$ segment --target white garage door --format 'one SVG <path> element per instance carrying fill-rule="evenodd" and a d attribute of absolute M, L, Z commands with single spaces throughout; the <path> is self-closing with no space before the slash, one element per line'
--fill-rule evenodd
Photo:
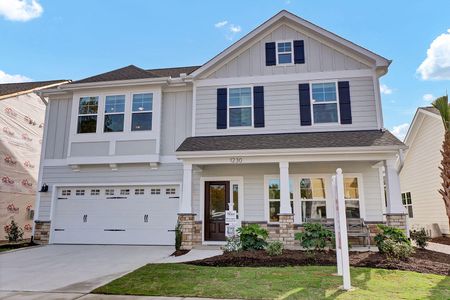
<path fill-rule="evenodd" d="M 131 244 L 154 245 L 173 245 L 175 241 L 174 229 L 176 225 L 179 205 L 179 186 L 114 186 L 112 187 L 75 187 L 59 188 L 54 209 L 51 238 L 53 243 L 94 244 Z"/>

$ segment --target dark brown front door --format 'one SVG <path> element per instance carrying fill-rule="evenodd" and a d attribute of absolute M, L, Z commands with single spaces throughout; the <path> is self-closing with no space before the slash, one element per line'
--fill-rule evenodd
<path fill-rule="evenodd" d="M 205 241 L 225 241 L 225 215 L 226 205 L 229 201 L 229 181 L 212 181 L 210 182 L 205 182 Z"/>

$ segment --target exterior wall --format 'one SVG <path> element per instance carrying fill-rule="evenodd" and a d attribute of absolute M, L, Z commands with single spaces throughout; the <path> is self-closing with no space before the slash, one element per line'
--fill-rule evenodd
<path fill-rule="evenodd" d="M 265 190 L 264 175 L 279 175 L 279 168 L 278 164 L 252 164 L 250 165 L 207 165 L 202 167 L 202 172 L 198 171 L 194 172 L 193 181 L 193 211 L 196 215 L 196 220 L 200 220 L 204 217 L 201 210 L 200 197 L 200 177 L 211 177 L 242 176 L 244 185 L 244 218 L 240 221 L 253 222 L 265 222 L 268 218 L 265 212 Z M 362 177 L 362 185 L 365 219 L 366 221 L 375 222 L 383 222 L 383 215 L 384 197 L 381 192 L 379 173 L 378 169 L 371 167 L 377 162 L 331 162 L 329 163 L 291 163 L 289 167 L 289 174 L 296 174 L 308 175 L 319 174 L 333 174 L 337 168 L 342 168 L 344 173 L 360 173 Z"/>
<path fill-rule="evenodd" d="M 351 108 L 352 110 L 352 124 L 346 125 L 324 126 L 325 125 L 300 126 L 300 115 L 298 85 L 303 82 L 282 82 L 261 84 L 264 86 L 264 92 L 265 128 L 250 128 L 242 129 L 236 128 L 222 129 L 218 130 L 216 127 L 217 88 L 224 86 L 218 86 L 198 87 L 196 93 L 196 126 L 195 135 L 201 136 L 216 135 L 247 134 L 293 132 L 300 132 L 321 131 L 378 129 L 377 114 L 374 85 L 373 77 L 363 77 L 359 78 L 338 78 L 339 81 L 346 80 L 350 81 Z M 249 82 L 249 86 L 255 85 Z M 334 77 L 329 80 L 336 80 Z"/>
<path fill-rule="evenodd" d="M 343 47 L 336 45 L 331 46 L 330 42 L 321 41 L 312 37 L 311 33 L 308 33 L 294 25 L 282 24 L 272 31 L 266 32 L 262 39 L 255 41 L 248 49 L 244 49 L 236 57 L 225 64 L 207 77 L 210 78 L 220 78 L 250 76 L 273 75 L 312 72 L 319 72 L 349 70 L 368 69 L 369 66 L 353 58 L 342 50 L 336 50 Z M 283 41 L 284 40 L 304 40 L 305 46 L 305 64 L 301 64 L 286 66 L 265 66 L 265 42 Z"/>
<path fill-rule="evenodd" d="M 423 120 L 412 143 L 409 147 L 403 167 L 400 174 L 401 192 L 411 192 L 413 212 L 414 218 L 409 218 L 410 227 L 424 227 L 433 223 L 437 223 L 443 233 L 450 234 L 448 220 L 445 210 L 445 205 L 438 191 L 440 188 L 441 180 L 439 167 L 441 159 L 441 154 L 440 152 L 444 135 L 444 130 L 440 119 L 427 115 Z"/>
<path fill-rule="evenodd" d="M 51 219 L 51 203 L 52 199 L 53 185 L 94 184 L 111 184 L 118 183 L 122 184 L 143 183 L 147 184 L 170 183 L 182 183 L 182 164 L 176 163 L 170 164 L 160 164 L 157 170 L 152 170 L 148 164 L 128 164 L 120 165 L 117 171 L 113 171 L 107 166 L 89 166 L 81 167 L 79 172 L 75 172 L 68 166 L 44 167 L 42 182 L 46 182 L 50 190 L 46 193 L 41 193 L 39 214 L 38 220 L 43 221 L 47 221 Z"/>
<path fill-rule="evenodd" d="M 47 133 L 45 152 L 45 159 L 63 159 L 67 157 L 68 152 L 70 124 L 71 120 L 72 101 L 72 97 L 70 96 L 55 95 L 50 97 L 47 109 L 48 116 Z"/>

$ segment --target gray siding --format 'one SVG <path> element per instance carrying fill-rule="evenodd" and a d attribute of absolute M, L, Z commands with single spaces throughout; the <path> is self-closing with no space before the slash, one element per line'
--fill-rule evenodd
<path fill-rule="evenodd" d="M 351 105 L 353 121 L 352 125 L 332 126 L 300 126 L 298 84 L 302 82 L 287 82 L 264 84 L 265 118 L 265 127 L 261 128 L 237 129 L 238 128 L 217 130 L 216 127 L 216 105 L 217 89 L 220 86 L 204 87 L 197 88 L 196 117 L 196 135 L 219 135 L 240 134 L 263 133 L 296 132 L 334 130 L 351 130 L 374 129 L 378 128 L 377 121 L 376 105 L 373 81 L 371 77 L 362 77 L 360 78 L 343 78 L 338 80 L 350 80 Z"/>
<path fill-rule="evenodd" d="M 120 165 L 118 171 L 113 171 L 107 166 L 83 166 L 79 172 L 74 172 L 69 166 L 47 167 L 43 167 L 43 175 L 42 182 L 47 183 L 50 188 L 49 193 L 41 193 L 41 198 L 39 216 L 39 220 L 49 220 L 51 203 L 52 185 L 77 184 L 93 184 L 118 183 L 126 185 L 128 183 L 146 183 L 150 184 L 182 182 L 182 164 L 160 164 L 157 170 L 153 170 L 146 164 L 129 164 L 125 165 Z"/>
<path fill-rule="evenodd" d="M 72 103 L 72 96 L 51 96 L 47 109 L 48 116 L 47 131 L 47 135 L 45 153 L 45 159 L 61 159 L 67 157 L 68 146 L 68 142 L 70 126 Z"/>
<path fill-rule="evenodd" d="M 117 141 L 115 145 L 115 154 L 118 155 L 142 155 L 155 154 L 156 152 L 156 140 L 139 140 L 137 141 Z"/>
<path fill-rule="evenodd" d="M 79 157 L 100 156 L 107 156 L 109 153 L 109 142 L 73 142 L 71 145 L 71 151 L 70 156 L 75 157 Z"/>
<path fill-rule="evenodd" d="M 211 74 L 206 78 L 220 78 L 250 76 L 285 74 L 313 72 L 318 72 L 348 70 L 368 69 L 369 66 L 343 53 L 343 50 L 338 51 L 341 47 L 337 45 L 331 47 L 287 25 L 282 25 L 272 31 L 265 34 L 263 38 L 258 40 L 249 48 Z M 305 64 L 299 64 L 287 66 L 265 66 L 265 43 L 270 42 L 281 41 L 282 40 L 304 40 L 305 46 Z"/>
<path fill-rule="evenodd" d="M 192 90 L 187 91 L 170 92 L 163 92 L 162 109 L 161 138 L 161 155 L 175 155 L 175 151 L 185 138 L 191 136 L 192 130 Z"/>

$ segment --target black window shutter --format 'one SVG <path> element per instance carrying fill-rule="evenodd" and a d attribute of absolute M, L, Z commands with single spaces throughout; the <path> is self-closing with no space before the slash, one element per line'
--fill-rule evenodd
<path fill-rule="evenodd" d="M 254 127 L 265 127 L 264 110 L 264 87 L 262 86 L 256 86 L 253 88 L 254 106 Z"/>
<path fill-rule="evenodd" d="M 341 124 L 352 124 L 351 102 L 350 95 L 350 91 L 349 82 L 347 81 L 340 81 L 339 83 L 338 81 L 339 100 L 340 116 L 340 120 Z"/>
<path fill-rule="evenodd" d="M 307 126 L 311 125 L 311 111 L 310 92 L 310 88 L 308 83 L 306 84 L 299 84 L 299 91 L 300 113 L 300 120 L 301 126 Z"/>
<path fill-rule="evenodd" d="M 218 89 L 217 90 L 217 129 L 226 129 L 227 127 L 227 89 L 225 88 L 220 88 Z"/>
<path fill-rule="evenodd" d="M 275 42 L 265 43 L 266 66 L 269 66 L 276 65 L 276 52 L 275 48 L 276 46 Z"/>
<path fill-rule="evenodd" d="M 294 63 L 297 64 L 304 64 L 305 62 L 304 42 L 303 40 L 302 40 L 296 40 L 293 42 L 294 46 Z"/>

